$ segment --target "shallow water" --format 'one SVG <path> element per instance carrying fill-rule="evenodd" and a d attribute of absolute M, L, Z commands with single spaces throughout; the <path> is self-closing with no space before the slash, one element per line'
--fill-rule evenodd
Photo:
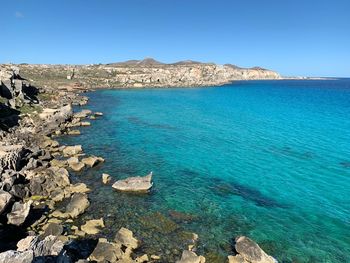
<path fill-rule="evenodd" d="M 130 228 L 142 241 L 141 251 L 162 255 L 163 262 L 175 261 L 189 242 L 192 231 L 199 235 L 198 253 L 206 255 L 208 262 L 225 262 L 226 257 L 232 250 L 232 238 L 238 235 L 246 235 L 257 241 L 262 248 L 282 262 L 350 262 L 350 164 L 350 106 L 350 79 L 324 81 L 261 81 L 239 82 L 221 87 L 204 88 L 119 90 L 104 90 L 88 93 L 90 100 L 88 108 L 103 112 L 104 116 L 93 122 L 91 127 L 81 129 L 83 135 L 76 137 L 62 137 L 61 141 L 67 144 L 82 144 L 86 153 L 104 157 L 107 163 L 78 174 L 79 179 L 87 183 L 93 190 L 90 196 L 92 204 L 83 219 L 104 216 L 106 223 L 105 234 L 112 238 L 121 225 Z M 134 195 L 119 193 L 101 183 L 102 172 L 111 174 L 114 180 L 136 175 L 147 175 L 152 169 L 154 173 L 154 188 L 149 195 Z"/>

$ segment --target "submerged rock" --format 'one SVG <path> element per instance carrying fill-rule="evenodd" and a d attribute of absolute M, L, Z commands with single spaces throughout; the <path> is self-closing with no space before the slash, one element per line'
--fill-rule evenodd
<path fill-rule="evenodd" d="M 151 182 L 153 173 L 152 172 L 148 175 L 143 177 L 138 176 L 136 177 L 131 177 L 121 180 L 116 181 L 112 186 L 115 189 L 120 191 L 133 192 L 146 192 L 152 187 L 153 183 Z"/>
<path fill-rule="evenodd" d="M 8 223 L 9 224 L 15 225 L 19 226 L 22 225 L 25 221 L 29 213 L 31 205 L 33 201 L 31 200 L 27 201 L 29 202 L 23 203 L 17 202 L 13 205 L 12 210 L 8 215 L 7 213 Z"/>
<path fill-rule="evenodd" d="M 247 237 L 243 236 L 241 236 L 236 238 L 236 242 L 235 247 L 236 251 L 238 254 L 234 256 L 230 256 L 228 257 L 229 261 L 229 263 L 277 263 L 277 260 L 265 253 L 259 246 L 259 245 Z"/>

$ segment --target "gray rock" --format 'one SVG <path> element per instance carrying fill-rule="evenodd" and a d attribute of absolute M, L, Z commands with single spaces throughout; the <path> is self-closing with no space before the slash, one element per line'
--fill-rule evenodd
<path fill-rule="evenodd" d="M 11 212 L 7 214 L 8 222 L 8 224 L 17 225 L 17 226 L 22 225 L 25 221 L 29 213 L 31 205 L 33 201 L 31 200 L 30 200 L 25 203 L 21 203 L 17 202 L 13 205 Z"/>
<path fill-rule="evenodd" d="M 12 195 L 21 199 L 23 199 L 29 195 L 28 190 L 25 185 L 21 184 L 16 184 L 15 186 L 14 184 L 10 192 Z"/>
<path fill-rule="evenodd" d="M 1 253 L 0 254 L 0 263 L 30 263 L 33 261 L 34 255 L 32 250 L 24 251 L 25 252 L 20 252 L 12 250 L 11 250 Z"/>
<path fill-rule="evenodd" d="M 5 191 L 1 190 L 0 191 L 0 216 L 3 212 L 8 206 L 11 203 L 12 199 L 12 195 L 9 193 Z"/>
<path fill-rule="evenodd" d="M 62 124 L 67 120 L 69 120 L 72 116 L 73 115 L 72 106 L 69 104 L 62 107 L 56 109 L 52 109 L 48 108 L 43 109 L 42 113 L 39 114 L 39 116 L 43 121 L 44 119 L 44 125 L 41 127 L 43 131 L 46 131 L 46 133 L 50 133 L 54 131 Z"/>
<path fill-rule="evenodd" d="M 146 192 L 152 187 L 153 183 L 151 182 L 152 178 L 152 172 L 148 175 L 143 177 L 137 176 L 139 177 L 130 177 L 123 180 L 116 181 L 112 186 L 115 189 L 120 191 L 133 192 Z"/>
<path fill-rule="evenodd" d="M 51 236 L 53 235 L 43 238 L 45 239 L 31 244 L 31 248 L 34 252 L 35 257 L 46 256 L 57 256 L 62 251 L 64 244 L 57 236 Z"/>

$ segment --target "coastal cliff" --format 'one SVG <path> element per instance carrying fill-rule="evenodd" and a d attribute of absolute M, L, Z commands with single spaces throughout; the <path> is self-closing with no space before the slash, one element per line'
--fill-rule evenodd
<path fill-rule="evenodd" d="M 31 80 L 37 85 L 47 85 L 59 87 L 70 86 L 76 89 L 83 88 L 87 89 L 106 88 L 131 88 L 154 87 L 183 87 L 206 86 L 216 86 L 225 84 L 237 80 L 252 80 L 281 79 L 281 77 L 277 72 L 259 67 L 249 68 L 242 68 L 229 64 L 223 65 L 219 65 L 212 63 L 203 63 L 191 61 L 183 61 L 171 64 L 165 64 L 152 59 L 145 59 L 143 60 L 133 60 L 119 63 L 86 65 L 37 65 L 21 64 L 19 67 L 24 77 Z"/>

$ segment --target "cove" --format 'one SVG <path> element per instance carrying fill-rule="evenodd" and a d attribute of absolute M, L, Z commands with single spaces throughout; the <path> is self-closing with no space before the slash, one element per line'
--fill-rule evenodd
<path fill-rule="evenodd" d="M 142 240 L 142 250 L 162 256 L 163 262 L 174 262 L 181 254 L 193 231 L 199 235 L 198 253 L 204 255 L 209 262 L 223 262 L 232 249 L 231 242 L 236 235 L 245 235 L 251 237 L 268 253 L 282 262 L 350 262 L 350 171 L 349 167 L 350 157 L 350 79 L 315 81 L 257 81 L 239 82 L 219 87 L 193 88 L 170 88 L 114 90 L 102 90 L 86 93 L 90 99 L 88 108 L 94 111 L 103 112 L 104 116 L 92 122 L 92 126 L 81 129 L 81 135 L 76 137 L 66 136 L 59 139 L 66 144 L 82 144 L 86 153 L 101 156 L 107 160 L 104 164 L 74 175 L 91 188 L 91 206 L 81 220 L 104 217 L 106 226 L 101 234 L 113 237 L 112 229 L 129 228 Z M 147 175 L 152 170 L 154 174 L 154 187 L 149 195 L 131 195 L 114 191 L 111 186 L 101 184 L 101 173 L 108 173 L 115 180 L 137 175 Z"/>

